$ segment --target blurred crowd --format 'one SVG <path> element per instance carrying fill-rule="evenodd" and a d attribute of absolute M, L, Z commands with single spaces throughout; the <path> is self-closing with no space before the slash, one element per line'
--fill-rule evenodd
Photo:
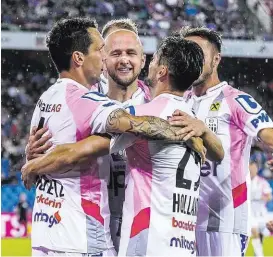
<path fill-rule="evenodd" d="M 9 77 L 2 73 L 1 84 L 2 109 L 1 114 L 1 140 L 2 174 L 2 183 L 11 183 L 16 182 L 17 179 L 16 174 L 21 168 L 24 162 L 24 158 L 25 146 L 26 146 L 29 133 L 29 128 L 34 107 L 41 94 L 47 87 L 55 82 L 55 79 L 50 77 L 50 75 L 46 73 L 40 74 L 41 73 L 32 74 L 22 71 L 18 71 L 11 74 L 9 72 Z"/>
<path fill-rule="evenodd" d="M 2 3 L 2 15 L 1 19 L 2 25 L 2 30 L 13 30 L 48 31 L 52 26 L 55 21 L 63 17 L 87 16 L 96 18 L 100 28 L 110 19 L 117 18 L 127 17 L 133 20 L 138 24 L 140 34 L 145 35 L 152 35 L 162 38 L 172 31 L 180 28 L 185 25 L 196 26 L 205 26 L 222 32 L 224 38 L 252 39 L 259 34 L 264 34 L 259 28 L 258 23 L 254 26 L 254 16 L 248 12 L 244 1 L 234 0 L 117 0 L 113 1 L 107 0 L 60 0 L 56 1 L 50 0 L 4 0 Z"/>

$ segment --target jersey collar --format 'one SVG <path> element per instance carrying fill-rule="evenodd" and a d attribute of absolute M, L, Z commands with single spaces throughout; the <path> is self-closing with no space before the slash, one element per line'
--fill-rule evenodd
<path fill-rule="evenodd" d="M 57 83 L 65 82 L 67 84 L 72 84 L 78 87 L 79 88 L 86 89 L 84 90 L 89 91 L 88 89 L 81 84 L 77 82 L 76 81 L 69 78 L 58 78 L 57 81 Z"/>
<path fill-rule="evenodd" d="M 168 93 L 164 93 L 160 94 L 153 99 L 154 100 L 161 97 L 167 97 L 165 98 L 175 99 L 183 101 L 185 101 L 183 96 L 179 96 L 174 94 Z"/>
<path fill-rule="evenodd" d="M 229 84 L 225 81 L 224 81 L 220 83 L 208 89 L 207 88 L 206 94 L 199 97 L 195 95 L 194 94 L 193 90 L 191 91 L 192 93 L 193 98 L 197 100 L 200 100 L 211 96 L 217 93 L 219 93 L 219 91 L 221 91 L 224 87 L 228 85 Z"/>

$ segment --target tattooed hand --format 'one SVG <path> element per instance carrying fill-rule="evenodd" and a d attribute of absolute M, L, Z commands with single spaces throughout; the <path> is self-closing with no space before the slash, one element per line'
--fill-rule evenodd
<path fill-rule="evenodd" d="M 107 120 L 106 129 L 107 132 L 118 133 L 123 133 L 127 132 L 132 133 L 138 136 L 139 135 L 143 136 L 147 138 L 162 140 L 181 141 L 186 134 L 180 134 L 179 131 L 181 128 L 177 127 L 173 127 L 166 121 L 162 119 L 156 117 L 150 116 L 133 116 L 128 113 L 123 109 L 117 109 L 112 112 L 109 116 Z"/>

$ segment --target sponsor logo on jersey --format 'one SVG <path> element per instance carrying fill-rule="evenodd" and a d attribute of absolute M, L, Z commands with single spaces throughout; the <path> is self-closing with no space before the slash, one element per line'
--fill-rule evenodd
<path fill-rule="evenodd" d="M 121 171 L 114 171 L 112 167 L 111 166 L 110 176 L 110 180 L 108 185 L 108 189 L 112 190 L 112 188 L 114 192 L 114 196 L 118 196 L 119 194 L 119 189 L 124 189 L 125 187 L 125 170 Z"/>
<path fill-rule="evenodd" d="M 216 117 L 212 117 L 210 118 L 206 118 L 205 121 L 206 125 L 215 133 L 217 133 L 218 129 L 218 119 Z"/>
<path fill-rule="evenodd" d="M 53 179 L 49 179 L 45 176 L 40 176 L 36 183 L 36 189 L 44 192 L 50 195 L 52 195 L 58 198 L 59 197 L 64 197 L 64 188 L 60 181 Z"/>
<path fill-rule="evenodd" d="M 259 114 L 259 116 L 252 120 L 251 123 L 252 124 L 254 128 L 258 128 L 259 123 L 262 123 L 271 122 L 271 120 L 267 113 L 265 112 L 263 112 Z"/>
<path fill-rule="evenodd" d="M 196 227 L 195 223 L 191 222 L 193 221 L 188 221 L 188 222 L 176 220 L 175 217 L 172 217 L 172 227 L 177 228 L 178 228 L 189 231 L 195 231 L 195 225 Z"/>
<path fill-rule="evenodd" d="M 183 213 L 189 215 L 196 216 L 197 214 L 197 212 L 198 198 L 191 196 L 185 194 L 173 193 L 173 212 L 176 213 Z"/>
<path fill-rule="evenodd" d="M 239 96 L 235 98 L 235 99 L 246 112 L 252 114 L 258 114 L 262 109 L 262 108 L 254 99 L 254 98 L 249 95 L 239 95 Z"/>
<path fill-rule="evenodd" d="M 180 237 L 175 237 L 171 238 L 170 242 L 170 246 L 173 247 L 177 247 L 186 249 L 191 251 L 191 254 L 194 254 L 196 250 L 196 245 L 195 241 L 188 240 L 184 237 L 186 236 L 182 236 L 179 238 Z"/>
<path fill-rule="evenodd" d="M 44 197 L 42 193 L 41 195 L 37 196 L 36 197 L 36 202 L 40 204 L 42 204 L 55 208 L 61 208 L 62 206 L 62 202 L 54 200 L 50 200 L 50 198 L 48 197 Z"/>
<path fill-rule="evenodd" d="M 48 227 L 50 228 L 55 224 L 56 224 L 60 223 L 61 219 L 61 216 L 59 215 L 59 211 L 58 211 L 52 215 L 50 217 L 48 214 L 44 213 L 42 211 L 40 212 L 36 212 L 34 215 L 34 222 L 44 222 L 49 224 Z"/>
<path fill-rule="evenodd" d="M 41 99 L 39 99 L 37 105 L 42 112 L 60 112 L 62 105 L 63 104 L 48 104 L 44 103 Z"/>
<path fill-rule="evenodd" d="M 221 107 L 221 103 L 219 102 L 214 102 L 216 103 L 212 103 L 210 107 L 210 111 L 219 111 L 220 107 Z"/>
<path fill-rule="evenodd" d="M 220 165 L 220 162 L 212 162 L 207 160 L 202 166 L 201 169 L 201 175 L 202 177 L 206 177 L 212 173 L 213 176 L 217 176 L 217 166 Z"/>

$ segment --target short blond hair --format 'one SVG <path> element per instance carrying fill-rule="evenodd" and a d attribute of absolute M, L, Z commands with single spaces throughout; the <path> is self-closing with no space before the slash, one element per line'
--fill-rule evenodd
<path fill-rule="evenodd" d="M 131 31 L 137 34 L 138 36 L 138 29 L 136 23 L 130 19 L 126 18 L 121 18 L 123 19 L 118 19 L 112 20 L 110 21 L 105 24 L 102 30 L 102 35 L 104 39 L 109 33 L 112 28 L 121 29 L 123 29 Z"/>

